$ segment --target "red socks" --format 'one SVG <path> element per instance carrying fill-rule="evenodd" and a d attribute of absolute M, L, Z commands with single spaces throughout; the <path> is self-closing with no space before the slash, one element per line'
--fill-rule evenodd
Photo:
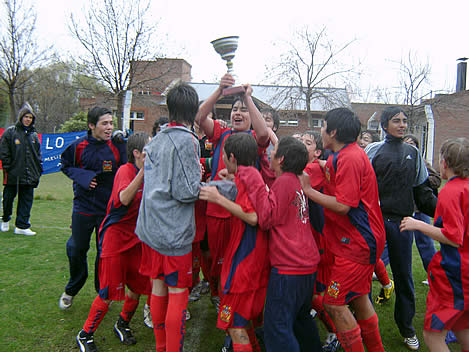
<path fill-rule="evenodd" d="M 376 264 L 374 270 L 377 277 L 382 286 L 386 286 L 386 285 L 390 284 L 390 280 L 383 261 L 380 259 L 379 259 Z"/>
<path fill-rule="evenodd" d="M 97 296 L 93 302 L 87 319 L 82 329 L 88 334 L 93 334 L 97 328 L 108 311 L 109 305 L 105 302 L 98 296 Z"/>
<path fill-rule="evenodd" d="M 166 339 L 167 343 L 166 352 L 177 352 L 182 351 L 184 340 L 185 331 L 186 313 L 189 293 L 187 289 L 185 291 L 178 293 L 169 293 L 168 309 L 167 311 L 165 323 L 166 327 Z"/>
<path fill-rule="evenodd" d="M 253 350 L 251 344 L 233 344 L 233 351 L 236 352 L 253 352 Z"/>
<path fill-rule="evenodd" d="M 325 326 L 328 331 L 328 332 L 335 333 L 336 331 L 335 326 L 332 320 L 329 315 L 324 308 L 323 303 L 324 296 L 320 295 L 314 295 L 313 297 L 312 304 L 312 308 L 316 311 L 319 318 Z"/>
<path fill-rule="evenodd" d="M 257 339 L 256 336 L 254 327 L 250 327 L 250 328 L 246 330 L 249 338 L 250 344 L 252 347 L 252 352 L 261 352 L 261 349 Z"/>
<path fill-rule="evenodd" d="M 376 313 L 366 320 L 358 320 L 357 322 L 361 329 L 361 333 L 363 341 L 368 351 L 369 352 L 384 352 L 384 347 L 383 347 L 379 330 L 378 317 Z"/>
<path fill-rule="evenodd" d="M 126 295 L 122 311 L 120 315 L 124 321 L 129 322 L 132 318 L 139 304 L 139 300 L 138 299 L 136 300 L 131 298 L 127 295 Z"/>
<path fill-rule="evenodd" d="M 351 330 L 339 332 L 336 333 L 337 337 L 345 351 L 346 352 L 365 352 L 362 341 L 361 335 L 360 326 L 358 326 Z"/>
<path fill-rule="evenodd" d="M 168 296 L 157 296 L 152 294 L 151 297 L 150 311 L 154 328 L 153 327 L 156 343 L 156 352 L 166 352 L 166 337 L 165 322 L 168 305 Z"/>

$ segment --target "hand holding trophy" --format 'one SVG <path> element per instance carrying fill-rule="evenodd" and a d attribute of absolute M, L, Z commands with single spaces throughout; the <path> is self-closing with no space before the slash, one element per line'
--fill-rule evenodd
<path fill-rule="evenodd" d="M 215 40 L 211 42 L 215 50 L 226 62 L 229 74 L 233 75 L 233 64 L 232 60 L 235 56 L 235 52 L 238 46 L 238 36 L 231 36 L 227 37 L 223 37 Z M 245 93 L 245 88 L 242 86 L 237 86 L 235 87 L 225 88 L 222 93 L 224 96 L 233 95 L 241 95 Z"/>

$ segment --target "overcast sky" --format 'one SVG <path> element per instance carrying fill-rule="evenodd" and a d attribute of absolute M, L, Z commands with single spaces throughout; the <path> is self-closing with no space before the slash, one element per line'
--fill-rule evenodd
<path fill-rule="evenodd" d="M 294 27 L 305 24 L 317 29 L 326 26 L 329 38 L 338 43 L 344 43 L 355 40 L 343 60 L 352 63 L 361 62 L 359 84 L 363 91 L 370 87 L 395 88 L 398 84 L 397 62 L 411 50 L 418 55 L 422 62 L 428 61 L 431 66 L 431 89 L 435 91 L 456 89 L 456 59 L 469 55 L 469 0 L 452 0 L 444 2 L 432 0 L 354 1 L 339 0 L 333 1 L 292 0 L 286 1 L 248 0 L 229 1 L 211 0 L 153 0 L 151 10 L 152 19 L 159 22 L 159 30 L 168 36 L 169 42 L 163 37 L 165 46 L 169 46 L 167 55 L 185 58 L 192 66 L 193 82 L 216 82 L 226 70 L 225 64 L 214 50 L 210 42 L 219 37 L 230 35 L 240 35 L 239 47 L 234 60 L 234 68 L 240 83 L 263 83 L 266 65 L 278 59 L 280 44 L 288 38 Z M 35 0 L 35 7 L 38 14 L 37 30 L 43 40 L 51 43 L 65 56 L 71 50 L 77 52 L 66 26 L 70 12 L 80 13 L 87 0 Z"/>

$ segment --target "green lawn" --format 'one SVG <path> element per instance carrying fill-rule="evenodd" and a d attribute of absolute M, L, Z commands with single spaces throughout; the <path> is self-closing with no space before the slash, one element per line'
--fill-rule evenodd
<path fill-rule="evenodd" d="M 91 276 L 82 290 L 75 299 L 72 308 L 67 311 L 61 311 L 58 307 L 58 299 L 68 278 L 68 262 L 65 250 L 65 244 L 70 234 L 70 225 L 73 194 L 70 180 L 60 173 L 42 176 L 40 187 L 36 191 L 31 220 L 33 230 L 39 232 L 36 237 L 17 236 L 11 231 L 0 235 L 0 351 L 76 351 L 75 337 L 85 321 L 91 304 L 95 296 L 92 277 L 95 252 L 93 245 L 89 253 L 90 261 L 89 271 Z M 208 297 L 203 297 L 200 301 L 188 304 L 193 317 L 186 325 L 185 352 L 218 352 L 223 342 L 223 333 L 215 328 L 216 314 Z M 131 324 L 138 342 L 136 346 L 122 346 L 114 336 L 112 329 L 123 303 L 114 303 L 95 335 L 95 340 L 100 351 L 155 351 L 153 331 L 143 326 L 142 309 L 144 301 L 142 297 L 140 306 Z M 404 347 L 393 319 L 393 301 L 376 308 L 380 319 L 380 330 L 386 351 L 406 351 Z M 428 288 L 420 283 L 426 276 L 416 249 L 414 255 L 414 276 L 417 298 L 417 312 L 414 322 L 423 346 L 422 329 L 425 306 L 425 300 Z M 379 292 L 378 284 L 374 283 L 374 296 Z M 452 345 L 451 351 L 459 351 L 459 345 Z M 424 346 L 420 351 L 428 351 Z"/>

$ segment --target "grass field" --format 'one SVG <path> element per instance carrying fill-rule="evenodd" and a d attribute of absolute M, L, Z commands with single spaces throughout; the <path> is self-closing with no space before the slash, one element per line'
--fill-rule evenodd
<path fill-rule="evenodd" d="M 36 190 L 31 219 L 32 229 L 39 234 L 33 237 L 13 235 L 14 217 L 10 223 L 10 232 L 0 234 L 0 351 L 77 351 L 75 336 L 82 327 L 95 295 L 92 278 L 95 253 L 94 244 L 89 253 L 90 263 L 89 267 L 90 277 L 85 286 L 77 296 L 71 309 L 62 312 L 58 307 L 58 299 L 63 290 L 68 278 L 68 262 L 65 250 L 65 244 L 70 234 L 70 226 L 73 194 L 70 180 L 60 173 L 42 176 L 40 187 Z M 186 326 L 185 352 L 219 352 L 223 341 L 223 333 L 215 328 L 216 313 L 208 297 L 204 296 L 200 301 L 188 304 L 193 317 Z M 95 340 L 100 351 L 155 351 L 153 331 L 143 326 L 142 311 L 144 301 L 142 297 L 140 306 L 131 324 L 138 342 L 135 346 L 122 346 L 114 336 L 112 328 L 122 307 L 122 303 L 113 303 L 108 313 L 95 335 Z M 380 321 L 380 330 L 386 351 L 406 351 L 393 318 L 394 297 L 385 305 L 376 307 Z M 422 328 L 425 306 L 425 300 L 428 288 L 420 283 L 426 276 L 416 249 L 414 255 L 414 277 L 417 300 L 417 312 L 414 322 L 417 333 L 422 345 L 421 351 L 428 351 L 423 345 Z M 451 351 L 459 351 L 459 345 L 451 345 Z M 374 294 L 378 294 L 378 284 L 374 283 Z"/>

